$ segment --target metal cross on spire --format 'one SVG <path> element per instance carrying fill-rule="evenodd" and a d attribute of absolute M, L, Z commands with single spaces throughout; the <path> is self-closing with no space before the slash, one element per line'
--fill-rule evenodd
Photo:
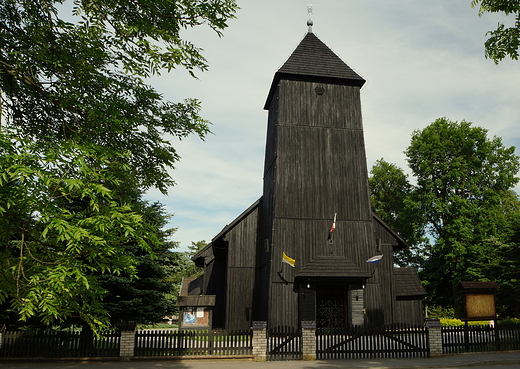
<path fill-rule="evenodd" d="M 308 28 L 308 32 L 311 33 L 312 33 L 312 29 L 313 23 L 311 16 L 313 13 L 313 4 L 307 4 L 307 9 L 308 17 L 309 17 L 307 21 Z"/>

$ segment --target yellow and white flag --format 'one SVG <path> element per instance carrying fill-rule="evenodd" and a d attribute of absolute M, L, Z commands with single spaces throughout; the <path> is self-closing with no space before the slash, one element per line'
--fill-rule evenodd
<path fill-rule="evenodd" d="M 284 262 L 290 265 L 290 266 L 295 267 L 295 260 L 291 258 L 288 256 L 283 252 L 282 258 L 282 262 Z"/>

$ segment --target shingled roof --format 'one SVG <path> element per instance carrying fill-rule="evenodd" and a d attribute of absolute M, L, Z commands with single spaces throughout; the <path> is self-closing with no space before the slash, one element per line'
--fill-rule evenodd
<path fill-rule="evenodd" d="M 315 35 L 309 31 L 288 59 L 275 75 L 273 81 L 264 109 L 268 109 L 271 98 L 278 83 L 281 79 L 298 80 L 338 84 L 358 86 L 361 87 L 366 81 L 360 76 L 344 62 L 326 45 Z"/>
<path fill-rule="evenodd" d="M 198 276 L 200 277 L 183 277 L 181 284 L 181 286 L 179 296 L 200 295 L 202 294 L 202 284 L 203 280 L 202 276 Z"/>
<path fill-rule="evenodd" d="M 345 257 L 331 256 L 318 256 L 313 259 L 302 268 L 296 277 L 334 277 L 357 278 L 363 278 L 367 279 L 371 274 L 361 269 L 356 265 Z"/>
<path fill-rule="evenodd" d="M 406 298 L 404 297 L 418 297 L 425 296 L 426 292 L 423 287 L 416 271 L 414 268 L 394 268 L 394 274 L 396 297 Z"/>

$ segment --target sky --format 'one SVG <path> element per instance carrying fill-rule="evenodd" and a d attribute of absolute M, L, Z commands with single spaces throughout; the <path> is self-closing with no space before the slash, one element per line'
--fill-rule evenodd
<path fill-rule="evenodd" d="M 510 25 L 515 21 L 502 14 L 486 14 L 479 18 L 478 10 L 470 7 L 471 0 L 361 0 L 314 0 L 312 10 L 313 32 L 346 63 L 367 81 L 361 91 L 361 96 L 367 163 L 369 170 L 377 159 L 383 158 L 409 172 L 404 154 L 414 130 L 421 130 L 438 118 L 445 117 L 457 121 L 466 120 L 489 131 L 489 136 L 501 136 L 505 146 L 520 146 L 520 132 L 517 128 L 520 118 L 520 61 L 505 60 L 497 66 L 483 55 L 486 32 L 496 28 L 499 21 Z M 192 242 L 203 240 L 208 242 L 262 195 L 267 113 L 263 108 L 274 74 L 284 63 L 307 32 L 307 0 L 237 0 L 240 9 L 220 39 L 209 27 L 201 26 L 184 32 L 184 38 L 204 49 L 203 53 L 210 66 L 209 71 L 197 73 L 197 80 L 181 69 L 153 78 L 148 82 L 168 100 L 174 102 L 189 98 L 201 99 L 203 117 L 212 122 L 212 133 L 203 141 L 194 136 L 181 141 L 172 137 L 172 143 L 182 158 L 171 173 L 176 183 L 166 195 L 154 190 L 147 193 L 146 199 L 162 202 L 172 216 L 169 227 L 179 228 L 173 238 L 184 252 Z"/>

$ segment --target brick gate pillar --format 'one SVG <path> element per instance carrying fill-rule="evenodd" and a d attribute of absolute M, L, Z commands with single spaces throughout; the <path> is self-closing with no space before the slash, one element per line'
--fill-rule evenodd
<path fill-rule="evenodd" d="M 136 331 L 136 323 L 126 323 L 121 326 L 120 349 L 120 358 L 129 358 L 134 356 L 135 341 Z"/>
<path fill-rule="evenodd" d="M 302 331 L 302 352 L 304 360 L 316 360 L 316 321 L 301 321 Z"/>
<path fill-rule="evenodd" d="M 426 319 L 426 326 L 428 330 L 428 339 L 429 351 L 430 351 L 429 355 L 433 357 L 434 356 L 443 356 L 442 337 L 441 328 L 441 324 L 439 319 Z"/>
<path fill-rule="evenodd" d="M 267 355 L 267 321 L 252 321 L 253 339 L 253 353 L 255 361 L 266 361 Z"/>

